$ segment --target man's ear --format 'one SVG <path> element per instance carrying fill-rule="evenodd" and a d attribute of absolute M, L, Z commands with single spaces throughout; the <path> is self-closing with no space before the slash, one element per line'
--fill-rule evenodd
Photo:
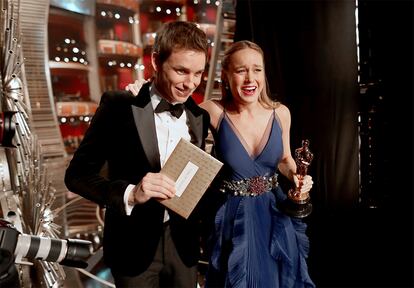
<path fill-rule="evenodd" d="M 154 52 L 152 52 L 151 55 L 151 63 L 154 71 L 157 72 L 158 72 L 159 62 L 159 57 L 158 53 Z"/>

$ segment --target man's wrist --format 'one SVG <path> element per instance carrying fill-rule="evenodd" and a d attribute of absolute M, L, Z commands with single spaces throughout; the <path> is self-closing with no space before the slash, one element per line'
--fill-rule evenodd
<path fill-rule="evenodd" d="M 130 184 L 126 189 L 124 196 L 124 200 L 125 210 L 127 215 L 130 215 L 135 204 L 134 201 L 134 190 L 136 185 L 134 185 Z M 132 197 L 132 201 L 130 201 L 131 197 Z"/>
<path fill-rule="evenodd" d="M 136 187 L 134 187 L 129 195 L 128 200 L 128 205 L 133 206 L 136 204 L 137 204 L 135 200 L 135 193 L 137 193 L 141 187 L 140 183 L 136 185 L 134 186 Z"/>
<path fill-rule="evenodd" d="M 135 197 L 134 196 L 136 189 L 136 188 L 135 186 L 129 195 L 128 199 L 127 200 L 127 204 L 130 206 L 134 206 L 135 204 L 135 200 L 134 202 Z"/>

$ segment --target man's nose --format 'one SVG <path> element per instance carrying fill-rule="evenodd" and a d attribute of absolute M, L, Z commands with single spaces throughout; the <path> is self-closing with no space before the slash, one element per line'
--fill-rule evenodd
<path fill-rule="evenodd" d="M 190 89 L 194 89 L 196 88 L 198 84 L 196 80 L 196 77 L 190 74 L 186 77 L 184 84 L 186 87 L 186 88 Z"/>

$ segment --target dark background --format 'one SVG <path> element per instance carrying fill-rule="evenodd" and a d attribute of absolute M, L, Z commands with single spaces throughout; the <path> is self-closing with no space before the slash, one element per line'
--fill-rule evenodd
<path fill-rule="evenodd" d="M 253 40 L 264 49 L 266 70 L 272 95 L 290 108 L 292 117 L 291 138 L 292 150 L 300 146 L 302 138 L 310 139 L 310 147 L 315 156 L 309 171 L 315 182 L 311 195 L 315 211 L 307 218 L 311 247 L 308 263 L 311 275 L 318 287 L 413 287 L 413 175 L 412 171 L 413 100 L 413 1 L 376 1 L 358 0 L 358 18 L 355 13 L 356 2 L 352 0 L 287 0 L 283 1 L 237 0 L 236 5 L 236 29 L 235 40 Z M 356 20 L 358 21 L 359 48 L 357 42 Z"/>

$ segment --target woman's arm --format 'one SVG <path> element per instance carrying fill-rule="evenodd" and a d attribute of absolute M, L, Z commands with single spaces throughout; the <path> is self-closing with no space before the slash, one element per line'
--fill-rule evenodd
<path fill-rule="evenodd" d="M 141 88 L 144 84 L 148 82 L 148 80 L 142 79 L 137 79 L 139 80 L 135 80 L 134 83 L 132 83 L 128 84 L 125 88 L 126 91 L 130 91 L 134 96 L 137 96 Z"/>
<path fill-rule="evenodd" d="M 300 187 L 301 193 L 309 192 L 313 185 L 313 181 L 311 176 L 307 175 L 303 178 L 297 175 L 297 167 L 295 161 L 291 155 L 290 142 L 290 133 L 291 117 L 289 109 L 285 105 L 280 105 L 276 111 L 279 117 L 281 123 L 282 131 L 283 152 L 283 156 L 278 164 L 278 168 L 281 174 L 282 174 L 295 184 L 296 187 Z"/>
<path fill-rule="evenodd" d="M 290 143 L 290 132 L 291 118 L 289 109 L 285 105 L 280 105 L 276 111 L 279 117 L 282 130 L 283 156 L 278 164 L 279 171 L 292 182 L 294 181 L 293 176 L 296 172 L 296 164 L 291 154 Z"/>

